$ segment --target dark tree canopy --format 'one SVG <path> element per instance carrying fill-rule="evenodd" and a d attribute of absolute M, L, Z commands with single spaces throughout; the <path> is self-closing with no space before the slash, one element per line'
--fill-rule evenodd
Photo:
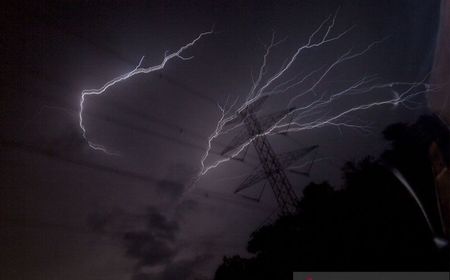
<path fill-rule="evenodd" d="M 327 182 L 319 183 L 311 183 L 305 187 L 297 215 L 279 217 L 273 224 L 264 226 L 252 234 L 248 243 L 247 250 L 255 256 L 248 258 L 243 258 L 239 256 L 225 257 L 215 276 L 215 280 L 230 279 L 292 279 L 292 271 L 423 271 L 448 270 L 450 260 L 448 250 L 438 250 L 433 241 L 433 236 L 417 204 L 406 189 L 391 172 L 387 166 L 396 166 L 410 182 L 425 206 L 433 225 L 438 229 L 439 223 L 430 164 L 428 157 L 428 148 L 432 141 L 442 138 L 441 129 L 433 117 L 426 116 L 419 119 L 414 125 L 398 124 L 389 126 L 384 132 L 385 138 L 392 143 L 392 148 L 381 155 L 380 159 L 367 158 L 357 163 L 347 163 L 343 168 L 344 185 L 339 189 L 331 187 Z"/>

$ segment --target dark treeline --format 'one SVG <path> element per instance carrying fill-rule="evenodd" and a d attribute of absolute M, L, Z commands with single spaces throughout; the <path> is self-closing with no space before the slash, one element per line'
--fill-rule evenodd
<path fill-rule="evenodd" d="M 239 256 L 225 257 L 216 272 L 215 279 L 292 279 L 292 271 L 448 271 L 450 262 L 448 248 L 438 249 L 433 240 L 434 236 L 419 207 L 405 187 L 391 172 L 391 167 L 398 169 L 412 186 L 426 209 L 432 225 L 437 235 L 442 235 L 434 186 L 434 179 L 429 158 L 429 148 L 432 143 L 438 143 L 444 152 L 448 154 L 448 129 L 432 116 L 422 116 L 414 125 L 398 124 L 389 126 L 384 132 L 384 138 L 392 143 L 391 148 L 383 153 L 378 159 L 368 157 L 357 163 L 346 163 L 342 170 L 344 181 L 343 186 L 336 188 L 326 182 L 309 184 L 304 190 L 296 215 L 279 217 L 274 223 L 262 227 L 251 235 L 246 250 L 254 256 L 247 259 Z"/>

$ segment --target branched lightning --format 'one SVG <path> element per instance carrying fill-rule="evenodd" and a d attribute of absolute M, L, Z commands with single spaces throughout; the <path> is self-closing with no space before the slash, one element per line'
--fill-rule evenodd
<path fill-rule="evenodd" d="M 148 67 L 141 67 L 144 57 L 142 57 L 136 67 L 131 71 L 121 75 L 107 82 L 101 87 L 97 89 L 93 89 L 83 90 L 81 94 L 80 104 L 79 119 L 79 125 L 82 132 L 83 137 L 87 142 L 90 148 L 112 155 L 118 155 L 109 151 L 103 146 L 95 143 L 89 140 L 87 136 L 87 131 L 83 123 L 83 118 L 84 104 L 87 96 L 92 95 L 100 95 L 106 93 L 107 90 L 115 85 L 132 77 L 139 74 L 146 74 L 160 70 L 164 68 L 167 62 L 175 58 L 178 58 L 182 60 L 189 60 L 194 57 L 184 57 L 182 54 L 183 52 L 196 44 L 201 38 L 205 36 L 213 33 L 213 31 L 207 31 L 209 32 L 204 32 L 199 35 L 193 40 L 185 45 L 181 47 L 176 51 L 169 54 L 166 52 L 162 61 L 160 64 Z"/>
<path fill-rule="evenodd" d="M 323 127 L 354 128 L 369 131 L 369 126 L 350 120 L 350 116 L 355 112 L 368 110 L 375 107 L 392 105 L 393 106 L 413 104 L 412 98 L 430 91 L 429 86 L 422 81 L 418 82 L 398 82 L 382 83 L 376 75 L 364 76 L 360 79 L 352 82 L 343 89 L 339 89 L 331 93 L 320 93 L 318 89 L 330 75 L 336 67 L 346 62 L 361 57 L 386 39 L 375 41 L 362 50 L 355 51 L 351 49 L 342 54 L 330 64 L 311 71 L 304 75 L 296 75 L 292 78 L 285 77 L 290 69 L 299 59 L 302 53 L 309 49 L 319 48 L 340 39 L 352 29 L 351 28 L 332 36 L 337 13 L 326 19 L 313 31 L 304 45 L 299 46 L 293 54 L 286 61 L 280 69 L 271 75 L 267 75 L 268 59 L 272 49 L 282 41 L 276 41 L 273 34 L 270 44 L 266 46 L 262 62 L 257 76 L 252 78 L 253 83 L 244 101 L 239 104 L 237 101 L 229 105 L 219 106 L 220 116 L 215 128 L 208 138 L 205 152 L 201 158 L 201 168 L 198 174 L 198 178 L 206 174 L 211 170 L 236 157 L 259 137 L 291 132 L 299 132 Z M 230 152 L 228 156 L 208 164 L 206 162 L 209 156 L 214 141 L 238 127 L 243 126 L 252 105 L 263 97 L 290 93 L 294 90 L 294 94 L 287 103 L 287 108 L 294 108 L 283 115 L 274 123 L 256 135 L 252 135 L 243 143 Z M 390 95 L 383 94 L 371 97 L 379 100 L 350 106 L 339 110 L 330 106 L 346 97 L 379 92 L 386 89 Z M 301 97 L 309 97 L 309 99 L 300 103 Z M 307 89 L 300 88 L 307 83 Z"/>

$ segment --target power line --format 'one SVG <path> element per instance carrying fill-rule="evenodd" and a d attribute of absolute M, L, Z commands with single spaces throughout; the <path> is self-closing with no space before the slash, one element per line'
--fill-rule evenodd
<path fill-rule="evenodd" d="M 92 169 L 131 179 L 145 182 L 158 183 L 158 179 L 149 175 L 108 166 L 87 160 L 73 158 L 66 155 L 30 144 L 1 139 L 0 144 L 1 148 L 10 148 L 24 151 L 28 153 L 41 155 L 49 158 Z M 230 203 L 253 209 L 254 205 L 233 199 L 226 198 L 225 195 L 219 192 L 207 190 L 203 190 L 205 193 L 198 193 L 202 190 L 198 189 L 197 193 L 191 191 L 190 194 L 191 194 L 208 198 L 218 199 Z M 267 211 L 267 208 L 259 206 L 260 209 Z M 212 196 L 208 195 L 212 193 Z"/>
<path fill-rule="evenodd" d="M 56 19 L 50 15 L 46 15 L 45 17 L 38 17 L 38 21 L 47 25 L 52 26 L 64 33 L 68 34 L 76 38 L 86 42 L 105 53 L 107 53 L 119 60 L 131 66 L 135 67 L 135 61 L 132 61 L 122 55 L 118 52 L 108 46 L 108 45 L 99 43 L 98 40 L 96 41 L 91 40 L 78 32 L 69 29 L 65 27 L 58 23 L 58 19 Z M 159 73 L 159 77 L 163 79 L 172 85 L 179 88 L 197 98 L 215 106 L 217 106 L 216 101 L 210 97 L 177 80 L 167 74 Z M 126 110 L 131 114 L 140 118 L 144 118 L 146 121 L 150 118 L 146 114 L 138 113 L 131 110 Z M 63 87 L 69 82 L 62 83 L 56 82 L 51 78 L 45 76 L 45 80 L 53 83 Z M 160 123 L 169 127 L 178 127 L 175 125 L 166 123 L 160 120 L 154 121 Z M 189 134 L 199 136 L 192 132 Z M 251 158 L 256 159 L 254 156 L 248 156 Z M 123 108 L 123 104 L 120 106 L 118 106 Z M 217 144 L 224 145 L 218 142 Z M 205 140 L 202 136 L 202 140 Z M 43 74 L 39 72 L 41 75 Z M 151 118 L 155 119 L 154 117 Z"/>
<path fill-rule="evenodd" d="M 5 148 L 9 148 L 22 150 L 30 153 L 42 155 L 51 158 L 63 161 L 69 163 L 81 166 L 98 170 L 108 173 L 141 181 L 157 183 L 158 181 L 155 177 L 131 171 L 123 170 L 117 168 L 104 165 L 87 160 L 82 159 L 78 159 L 70 157 L 64 156 L 60 153 L 34 145 L 21 142 L 2 139 L 0 141 L 0 145 Z"/>
<path fill-rule="evenodd" d="M 200 151 L 204 151 L 205 147 L 193 143 L 181 140 L 179 138 L 167 136 L 159 131 L 146 128 L 134 125 L 123 121 L 118 118 L 115 118 L 110 115 L 89 112 L 88 115 L 95 118 L 123 128 L 130 129 L 138 132 L 144 134 L 150 135 L 161 139 L 170 141 L 180 145 L 189 147 Z M 56 105 L 62 109 L 70 111 L 74 113 L 78 112 L 73 105 L 68 106 L 64 106 Z M 160 124 L 167 127 L 176 127 L 176 125 L 170 124 L 167 122 L 162 122 L 155 118 L 152 122 Z M 191 135 L 191 137 L 199 138 L 199 140 L 205 141 L 205 139 L 198 135 L 188 130 L 183 130 L 183 132 L 186 132 Z M 45 79 L 44 82 L 52 83 L 57 86 L 61 86 L 60 84 L 54 81 L 54 79 Z M 252 166 L 249 162 L 242 162 L 247 165 Z M 53 96 L 47 96 L 47 100 L 53 98 Z M 221 156 L 219 152 L 211 152 L 215 154 Z M 40 76 L 36 78 L 41 79 Z M 34 73 L 28 73 L 32 75 Z M 45 93 L 42 95 L 45 96 Z"/>

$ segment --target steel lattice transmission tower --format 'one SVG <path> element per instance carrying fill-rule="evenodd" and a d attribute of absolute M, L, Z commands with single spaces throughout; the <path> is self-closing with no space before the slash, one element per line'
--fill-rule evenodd
<path fill-rule="evenodd" d="M 269 142 L 266 136 L 256 137 L 253 143 L 255 149 L 257 153 L 266 176 L 272 188 L 274 194 L 282 213 L 295 213 L 298 199 L 293 189 L 283 168 Z M 254 115 L 249 115 L 244 120 L 247 129 L 250 137 L 262 133 L 261 127 L 258 121 Z"/>
<path fill-rule="evenodd" d="M 258 155 L 261 165 L 257 170 L 247 177 L 235 191 L 237 193 L 253 185 L 262 181 L 267 180 L 271 187 L 281 212 L 284 214 L 294 213 L 297 208 L 298 198 L 286 174 L 287 168 L 296 161 L 310 153 L 319 147 L 316 145 L 296 150 L 285 154 L 277 155 L 273 149 L 267 137 L 263 135 L 255 138 L 253 145 Z M 241 121 L 245 124 L 246 132 L 235 137 L 230 144 L 220 153 L 223 155 L 233 150 L 249 139 L 262 134 L 266 127 L 271 125 L 277 121 L 290 110 L 284 110 L 261 118 L 263 121 L 259 121 L 255 114 L 257 110 L 265 100 L 265 98 L 256 104 L 240 113 L 239 121 Z M 307 173 L 295 172 L 302 175 L 307 175 Z"/>

